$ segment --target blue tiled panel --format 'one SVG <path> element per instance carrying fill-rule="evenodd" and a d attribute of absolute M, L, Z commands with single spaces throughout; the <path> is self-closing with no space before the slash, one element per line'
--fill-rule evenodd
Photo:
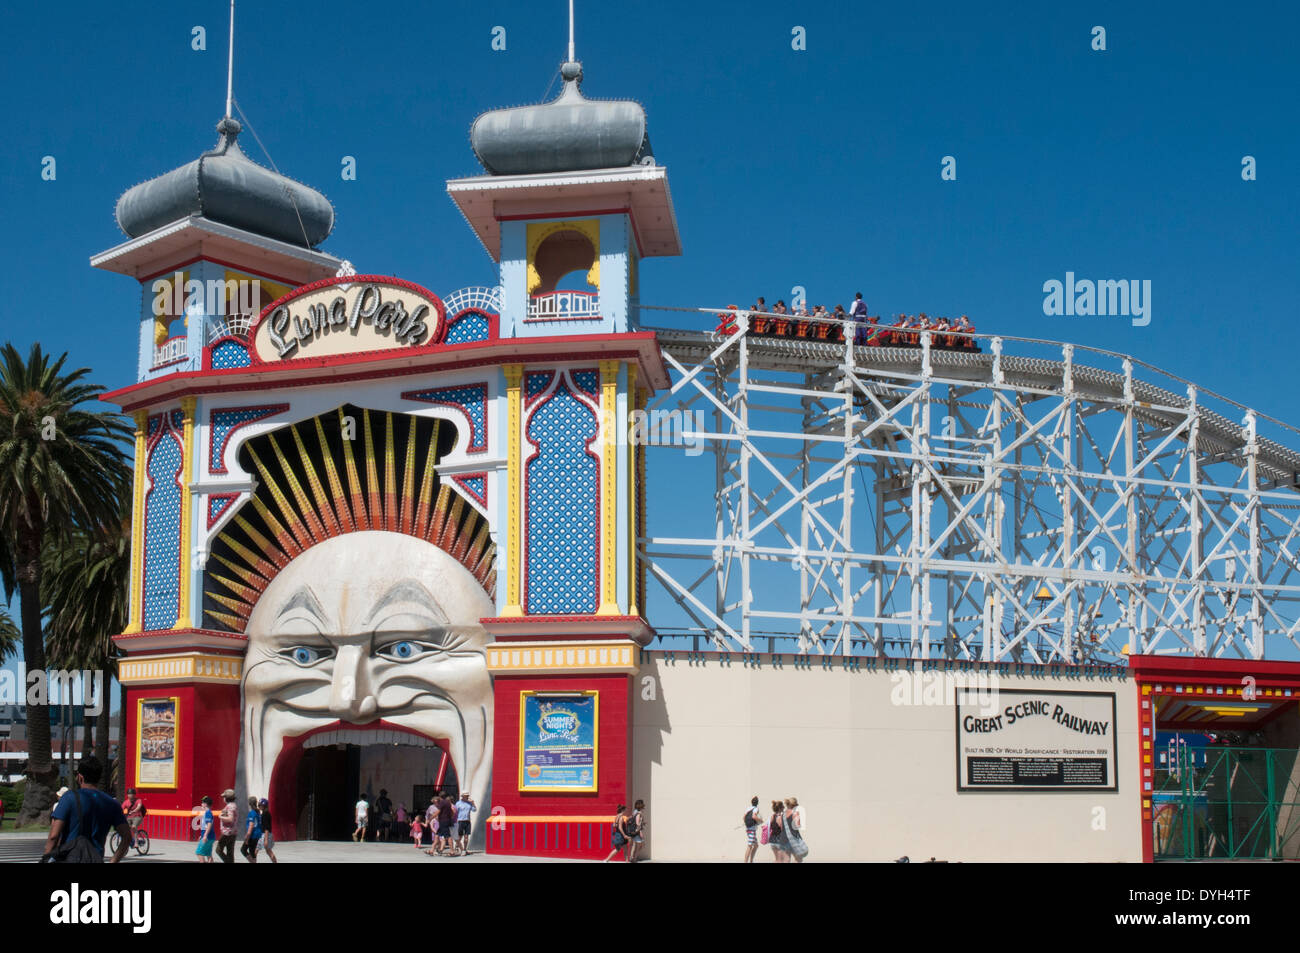
<path fill-rule="evenodd" d="M 531 614 L 591 614 L 597 609 L 598 483 L 598 462 L 588 451 L 588 442 L 597 434 L 597 419 L 592 410 L 576 399 L 566 378 L 532 414 L 526 432 L 537 453 L 526 464 L 527 548 L 526 611 Z"/>
<path fill-rule="evenodd" d="M 145 537 L 143 623 L 146 630 L 170 628 L 177 620 L 179 583 L 179 546 L 182 494 L 179 484 L 183 456 L 180 435 L 174 427 L 162 434 L 148 455 L 147 470 L 150 486 L 145 503 Z"/>
<path fill-rule="evenodd" d="M 445 336 L 445 344 L 457 344 L 488 340 L 490 329 L 489 321 L 486 316 L 478 312 L 467 312 L 450 325 Z"/>

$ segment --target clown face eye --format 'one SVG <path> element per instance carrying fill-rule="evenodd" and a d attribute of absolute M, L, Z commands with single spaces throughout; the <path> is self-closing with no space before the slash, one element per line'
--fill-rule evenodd
<path fill-rule="evenodd" d="M 439 646 L 426 642 L 407 639 L 392 642 L 376 648 L 375 654 L 390 661 L 405 662 L 410 662 L 428 654 L 439 650 Z"/>
<path fill-rule="evenodd" d="M 309 646 L 294 646 L 283 650 L 280 654 L 294 663 L 304 667 L 313 665 L 317 662 L 329 657 L 333 654 L 332 650 Z"/>

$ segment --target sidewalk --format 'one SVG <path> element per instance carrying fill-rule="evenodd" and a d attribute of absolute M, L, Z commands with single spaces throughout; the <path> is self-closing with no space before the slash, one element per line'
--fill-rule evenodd
<path fill-rule="evenodd" d="M 481 863 L 592 863 L 588 861 L 561 859 L 488 855 L 478 852 L 462 857 L 429 856 L 409 845 L 377 843 L 296 841 L 276 844 L 275 851 L 278 861 L 285 863 L 365 863 L 388 864 L 399 863 L 447 866 Z M 132 849 L 122 863 L 197 863 L 193 842 L 153 839 L 148 856 L 140 856 Z M 31 863 L 39 859 L 46 838 L 42 835 L 28 834 L 0 834 L 0 863 Z M 247 865 L 248 861 L 239 854 L 237 843 L 235 863 Z M 270 864 L 269 859 L 259 853 L 258 862 Z M 214 864 L 222 862 L 214 856 Z"/>

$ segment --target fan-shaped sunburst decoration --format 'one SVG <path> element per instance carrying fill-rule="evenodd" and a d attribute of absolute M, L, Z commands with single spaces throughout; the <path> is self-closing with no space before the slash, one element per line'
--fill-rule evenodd
<path fill-rule="evenodd" d="M 372 412 L 350 406 L 252 438 L 240 451 L 241 465 L 257 476 L 257 488 L 214 542 L 206 575 L 205 612 L 210 621 L 242 633 L 253 607 L 269 583 L 291 560 L 315 544 L 346 533 L 373 530 L 402 533 L 429 541 L 463 564 L 491 596 L 495 586 L 495 545 L 490 542 L 488 522 L 457 491 L 440 480 L 435 467 L 455 443 L 455 429 L 443 421 L 387 412 Z"/>

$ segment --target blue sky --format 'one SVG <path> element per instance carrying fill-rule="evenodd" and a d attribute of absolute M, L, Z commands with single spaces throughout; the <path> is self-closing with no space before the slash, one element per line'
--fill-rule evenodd
<path fill-rule="evenodd" d="M 795 3 L 602 5 L 578 0 L 577 43 L 589 97 L 636 98 L 646 106 L 657 160 L 668 167 L 684 248 L 681 259 L 647 261 L 642 273 L 646 304 L 709 306 L 783 297 L 802 284 L 813 302 L 846 303 L 860 289 L 878 313 L 970 314 L 981 331 L 1066 340 L 1127 352 L 1268 413 L 1291 421 L 1297 284 L 1300 273 L 1300 139 L 1294 41 L 1300 22 L 1296 4 L 1090 3 L 924 4 Z M 439 291 L 495 282 L 494 268 L 445 193 L 444 180 L 479 172 L 468 143 L 468 124 L 484 109 L 540 100 L 565 51 L 563 0 L 536 3 L 243 3 L 237 15 L 235 97 L 281 170 L 325 192 L 337 208 L 337 228 L 323 248 L 367 271 L 395 274 Z M 11 43 L 2 66 L 8 113 L 0 166 L 3 256 L 12 282 L 0 336 L 24 349 L 36 339 L 112 388 L 133 380 L 139 288 L 130 279 L 88 268 L 87 256 L 121 242 L 112 209 L 123 189 L 187 162 L 212 145 L 224 104 L 227 3 L 68 3 L 7 9 Z M 1042 284 L 1069 271 L 1089 277 L 1151 280 L 1152 322 L 1142 329 L 1121 318 L 1044 316 Z M 190 49 L 195 24 L 207 27 L 207 52 Z M 357 158 L 357 181 L 339 178 L 344 155 Z M 939 178 L 943 156 L 956 158 L 956 181 Z M 1245 155 L 1257 159 L 1258 180 L 1242 181 Z M 494 26 L 506 27 L 506 51 L 491 50 Z M 1106 27 L 1106 51 L 1090 48 L 1095 25 Z M 806 28 L 806 51 L 790 48 L 794 26 Z M 46 155 L 57 160 L 57 179 L 41 180 Z M 266 162 L 251 135 L 243 136 L 246 152 Z"/>

